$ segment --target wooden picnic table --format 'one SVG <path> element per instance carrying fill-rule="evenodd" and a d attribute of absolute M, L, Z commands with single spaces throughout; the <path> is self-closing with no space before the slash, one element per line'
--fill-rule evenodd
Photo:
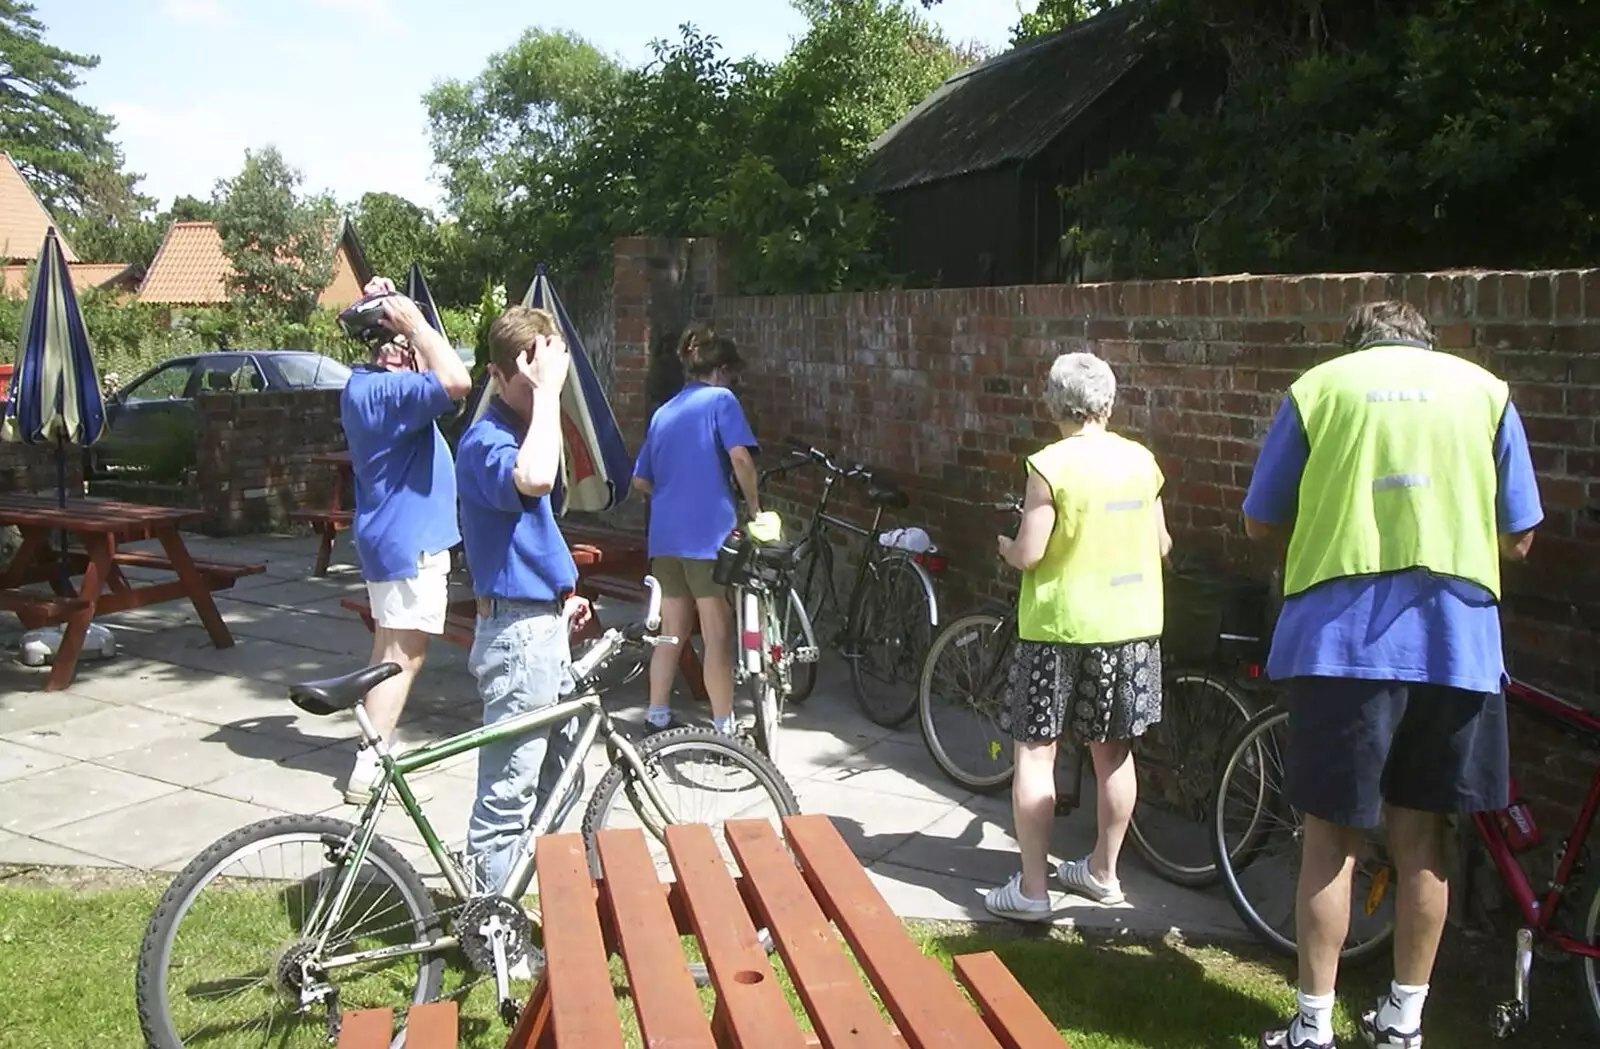
<path fill-rule="evenodd" d="M 551 1046 L 622 1049 L 624 1036 L 608 960 L 613 952 L 622 956 L 643 1044 L 693 1048 L 804 1049 L 809 1046 L 897 1049 L 1065 1049 L 1067 1043 L 992 951 L 955 957 L 954 976 L 917 947 L 826 815 L 801 815 L 784 819 L 784 842 L 769 820 L 729 820 L 724 834 L 743 874 L 734 878 L 707 825 L 683 824 L 666 828 L 666 844 L 676 881 L 661 883 L 640 829 L 605 830 L 596 835 L 602 878 L 594 881 L 581 835 L 544 835 L 535 843 L 546 967 L 505 1049 L 546 1049 Z M 696 937 L 717 997 L 708 1020 L 679 941 L 684 934 Z M 786 999 L 769 958 L 757 940 L 760 926 L 769 929 L 812 1032 L 808 1034 Z M 866 976 L 864 981 L 840 941 L 841 934 Z M 886 1021 L 872 998 L 874 990 L 890 1016 Z"/>
<path fill-rule="evenodd" d="M 312 463 L 327 466 L 335 471 L 335 480 L 329 505 L 324 508 L 309 508 L 290 511 L 290 520 L 309 525 L 317 532 L 320 538 L 314 573 L 318 577 L 326 577 L 338 533 L 352 528 L 354 484 L 352 459 L 348 449 L 330 452 L 314 453 L 308 457 Z"/>
<path fill-rule="evenodd" d="M 210 595 L 215 591 L 230 588 L 238 578 L 263 572 L 265 565 L 242 565 L 194 559 L 188 551 L 178 526 L 201 517 L 202 511 L 96 499 L 70 498 L 62 508 L 54 496 L 0 494 L 0 524 L 18 527 L 23 543 L 0 575 L 0 608 L 14 612 L 27 630 L 58 623 L 66 625 L 45 690 L 61 690 L 70 685 L 88 628 L 96 616 L 186 598 L 192 603 L 216 648 L 232 647 L 233 637 Z M 172 571 L 175 580 L 135 585 L 123 575 L 124 566 Z M 154 539 L 160 543 L 163 553 L 121 549 L 119 544 Z M 21 589 L 37 582 L 51 584 L 53 595 Z M 52 542 L 62 532 L 68 537 L 68 549 L 59 555 Z M 68 581 L 63 582 L 61 558 L 65 557 Z M 81 580 L 74 591 L 69 579 L 74 575 Z"/>

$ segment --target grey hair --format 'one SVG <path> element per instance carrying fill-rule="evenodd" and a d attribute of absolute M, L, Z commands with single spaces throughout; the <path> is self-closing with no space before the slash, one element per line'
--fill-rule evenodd
<path fill-rule="evenodd" d="M 1059 355 L 1050 368 L 1043 395 L 1046 408 L 1054 421 L 1103 422 L 1110 417 L 1116 394 L 1116 381 L 1113 371 L 1105 361 L 1090 352 L 1072 352 Z"/>
<path fill-rule="evenodd" d="M 1352 311 L 1347 321 L 1343 341 L 1346 348 L 1357 349 L 1369 346 L 1390 343 L 1413 343 L 1433 348 L 1435 344 L 1435 336 L 1430 324 L 1419 310 L 1410 303 L 1397 300 L 1386 300 L 1359 305 Z"/>

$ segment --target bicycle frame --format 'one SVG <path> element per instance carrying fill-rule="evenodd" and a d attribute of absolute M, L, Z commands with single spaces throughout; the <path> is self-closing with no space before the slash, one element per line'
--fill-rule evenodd
<path fill-rule="evenodd" d="M 574 717 L 583 717 L 570 758 L 553 788 L 542 800 L 519 843 L 516 857 L 499 894 L 513 900 L 520 899 L 531 883 L 534 871 L 533 840 L 550 829 L 555 813 L 580 774 L 584 758 L 603 732 L 610 755 L 631 767 L 650 804 L 668 821 L 667 807 L 647 774 L 636 748 L 616 730 L 602 704 L 600 691 L 592 688 L 582 696 L 463 733 L 398 756 L 389 754 L 360 705 L 353 709 L 364 738 L 377 748 L 384 772 L 361 818 L 349 858 L 331 901 L 326 896 L 316 901 L 306 926 L 323 928 L 317 947 L 322 951 L 354 889 L 354 876 L 372 842 L 392 784 L 401 805 L 413 822 L 456 899 L 464 900 L 472 896 L 465 875 L 446 850 L 407 783 L 406 775 L 491 743 L 514 739 Z M 456 937 L 447 935 L 431 940 L 319 959 L 319 967 L 326 972 L 364 963 L 447 949 L 456 945 Z"/>
<path fill-rule="evenodd" d="M 1538 894 L 1495 818 L 1498 813 L 1473 813 L 1471 819 L 1499 874 L 1503 884 L 1516 903 L 1525 924 L 1547 942 L 1566 953 L 1600 960 L 1600 945 L 1590 945 L 1555 927 L 1555 916 L 1585 850 L 1585 845 L 1600 806 L 1600 769 L 1595 770 L 1584 801 L 1560 853 L 1553 876 L 1542 897 Z M 1513 679 L 1506 690 L 1507 701 L 1557 729 L 1592 746 L 1600 745 L 1600 717 L 1542 690 Z"/>

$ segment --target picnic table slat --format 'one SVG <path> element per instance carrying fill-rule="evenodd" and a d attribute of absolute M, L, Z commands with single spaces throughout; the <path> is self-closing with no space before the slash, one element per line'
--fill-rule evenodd
<path fill-rule="evenodd" d="M 730 906 L 741 894 L 707 825 L 699 824 L 676 824 L 666 827 L 666 845 L 689 922 L 700 944 L 718 997 L 718 1018 L 735 1045 L 760 1046 L 764 1049 L 805 1049 L 808 1042 L 790 1007 L 758 937 L 756 928 L 744 906 Z"/>
<path fill-rule="evenodd" d="M 744 874 L 746 886 L 790 974 L 797 992 L 825 1049 L 892 1049 L 901 1044 L 885 1021 L 790 856 L 769 820 L 727 820 L 724 834 Z M 903 928 L 896 931 L 905 940 Z"/>
<path fill-rule="evenodd" d="M 1069 1049 L 1068 1043 L 994 951 L 955 956 L 953 963 L 956 974 L 982 1010 L 984 1021 L 1005 1049 Z"/>
<path fill-rule="evenodd" d="M 407 1015 L 406 1049 L 456 1049 L 458 1038 L 458 1005 L 453 999 L 411 1006 Z"/>
<path fill-rule="evenodd" d="M 601 927 L 595 905 L 595 890 L 582 836 L 568 833 L 540 835 L 535 845 L 546 957 L 562 959 L 559 965 L 547 965 L 552 1023 L 556 1038 L 561 1044 L 592 1049 L 623 1049 L 622 1034 Z"/>
<path fill-rule="evenodd" d="M 823 815 L 786 816 L 784 826 L 789 845 L 801 862 L 805 880 L 824 912 L 836 923 L 912 1049 L 999 1049 L 997 1041 L 966 999 L 950 973 L 916 946 L 832 823 Z"/>
<path fill-rule="evenodd" d="M 548 977 L 547 969 L 539 977 L 528 1001 L 520 1012 L 517 1023 L 503 1049 L 551 1049 L 554 1045 Z"/>
<path fill-rule="evenodd" d="M 341 1020 L 337 1049 L 387 1049 L 392 1039 L 392 1010 L 388 1008 L 373 1008 L 351 1011 L 344 1014 Z"/>
<path fill-rule="evenodd" d="M 677 1049 L 715 1049 L 715 1042 L 687 964 L 676 925 L 661 882 L 642 835 L 635 829 L 600 831 L 595 838 L 602 871 L 602 890 L 617 936 L 635 1006 L 642 1039 L 646 1045 L 670 1045 Z"/>

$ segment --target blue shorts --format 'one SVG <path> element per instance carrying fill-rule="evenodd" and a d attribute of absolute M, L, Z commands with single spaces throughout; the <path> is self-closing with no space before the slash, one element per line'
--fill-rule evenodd
<path fill-rule="evenodd" d="M 1509 749 L 1505 700 L 1502 693 L 1479 693 L 1430 684 L 1343 678 L 1303 677 L 1286 681 L 1289 716 L 1283 794 L 1296 810 L 1342 826 L 1364 829 L 1377 827 L 1384 804 L 1431 813 L 1446 814 L 1501 810 L 1508 805 Z"/>

